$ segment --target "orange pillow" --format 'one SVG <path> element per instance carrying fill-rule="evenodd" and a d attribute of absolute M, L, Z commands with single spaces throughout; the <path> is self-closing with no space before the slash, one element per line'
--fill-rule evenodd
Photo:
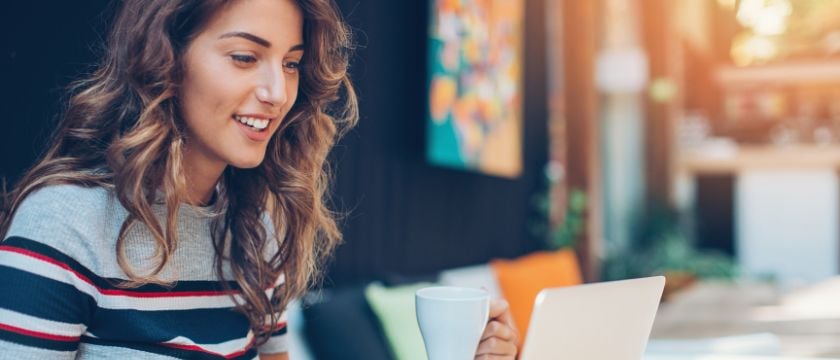
<path fill-rule="evenodd" d="M 497 278 L 502 294 L 509 303 L 511 312 L 515 323 L 520 333 L 520 342 L 524 340 L 536 297 L 543 288 L 567 286 L 580 284 L 582 279 L 576 255 L 571 249 L 550 252 L 546 251 L 537 252 L 512 260 L 492 260 L 491 265 Z"/>

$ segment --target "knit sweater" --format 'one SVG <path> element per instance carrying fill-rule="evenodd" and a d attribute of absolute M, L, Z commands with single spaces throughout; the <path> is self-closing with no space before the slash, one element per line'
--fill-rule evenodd
<path fill-rule="evenodd" d="M 37 190 L 22 201 L 0 248 L 0 359 L 160 359 L 183 358 L 206 359 L 254 359 L 261 353 L 287 352 L 285 315 L 269 341 L 258 348 L 254 346 L 254 335 L 245 316 L 235 310 L 231 292 L 241 301 L 229 267 L 225 267 L 225 274 L 230 290 L 225 289 L 215 270 L 210 224 L 214 216 L 186 205 L 180 207 L 177 228 L 179 239 L 177 248 L 161 273 L 162 279 L 175 280 L 174 286 L 148 284 L 133 288 L 116 286 L 126 275 L 117 262 L 116 250 L 117 236 L 127 213 L 111 190 L 103 188 L 88 188 L 72 185 L 57 185 Z M 128 231 L 124 240 L 126 258 L 142 275 L 155 257 L 155 241 L 147 226 L 138 223 Z M 155 205 L 154 210 L 161 220 L 165 211 L 163 205 Z M 275 285 L 282 285 L 282 275 Z"/>

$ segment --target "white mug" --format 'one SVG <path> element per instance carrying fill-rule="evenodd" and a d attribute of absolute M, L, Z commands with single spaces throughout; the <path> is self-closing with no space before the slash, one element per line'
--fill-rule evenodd
<path fill-rule="evenodd" d="M 489 293 L 484 290 L 471 288 L 438 286 L 425 288 L 418 290 L 415 295 L 417 319 L 429 360 L 469 360 L 474 359 L 480 340 L 488 320 L 489 312 Z"/>

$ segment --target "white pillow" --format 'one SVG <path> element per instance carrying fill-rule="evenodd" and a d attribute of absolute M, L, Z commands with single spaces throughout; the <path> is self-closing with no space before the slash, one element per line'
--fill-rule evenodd
<path fill-rule="evenodd" d="M 495 273 L 489 264 L 481 264 L 472 266 L 456 268 L 455 269 L 445 270 L 440 273 L 439 281 L 442 285 L 451 286 L 456 286 L 486 289 L 490 294 L 491 298 L 498 298 L 502 296 L 498 282 Z"/>

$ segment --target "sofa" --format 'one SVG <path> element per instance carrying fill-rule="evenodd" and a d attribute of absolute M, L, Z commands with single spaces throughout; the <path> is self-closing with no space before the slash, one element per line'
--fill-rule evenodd
<path fill-rule="evenodd" d="M 414 292 L 421 287 L 436 285 L 461 286 L 486 289 L 493 298 L 504 297 L 510 304 L 512 315 L 523 339 L 526 334 L 534 299 L 541 288 L 579 284 L 582 280 L 576 255 L 570 250 L 536 252 L 516 259 L 498 259 L 487 263 L 445 270 L 431 276 L 407 278 L 397 277 L 376 282 L 314 291 L 290 306 L 287 316 L 290 336 L 290 357 L 296 360 L 313 359 L 427 360 L 414 311 Z"/>

